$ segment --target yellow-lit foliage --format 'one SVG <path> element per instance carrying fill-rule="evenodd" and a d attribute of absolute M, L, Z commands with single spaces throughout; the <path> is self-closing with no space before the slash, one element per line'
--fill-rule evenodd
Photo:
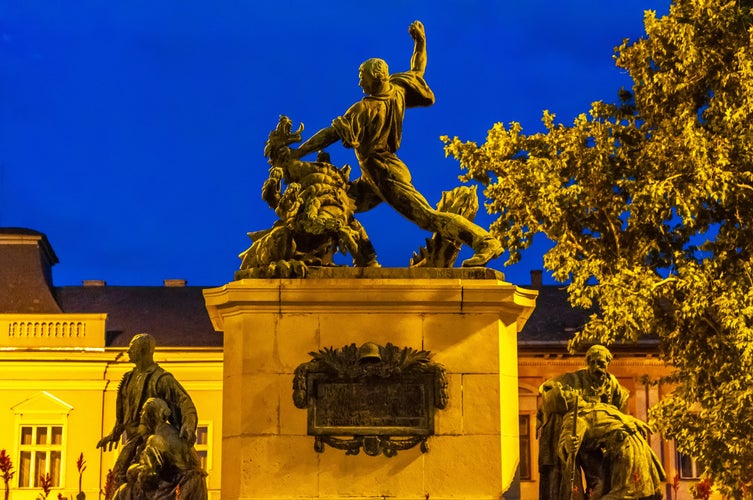
<path fill-rule="evenodd" d="M 698 459 L 716 485 L 736 499 L 753 483 L 753 227 L 753 33 L 750 1 L 676 0 L 667 16 L 659 18 L 651 11 L 645 12 L 645 37 L 616 48 L 616 65 L 628 72 L 634 82 L 632 91 L 621 90 L 618 104 L 596 102 L 570 126 L 556 123 L 554 115 L 544 111 L 545 132 L 525 135 L 518 123 L 493 125 L 483 145 L 446 138 L 446 153 L 458 159 L 467 172 L 461 179 L 484 183 L 488 210 L 499 215 L 491 229 L 509 248 L 509 263 L 516 262 L 538 232 L 555 242 L 543 261 L 556 279 L 568 283 L 569 299 L 574 306 L 599 310 L 571 342 L 571 348 L 584 343 L 634 341 L 645 335 L 658 335 L 665 360 L 675 368 L 676 391 L 652 409 L 652 418 L 664 435 L 676 441 L 680 450 Z"/>

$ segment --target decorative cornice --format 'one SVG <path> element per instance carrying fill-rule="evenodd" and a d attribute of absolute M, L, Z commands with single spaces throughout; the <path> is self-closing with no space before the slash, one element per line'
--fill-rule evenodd
<path fill-rule="evenodd" d="M 0 314 L 0 338 L 4 347 L 27 348 L 105 348 L 105 325 L 107 314 L 85 314 L 81 313 L 71 314 L 59 313 L 37 314 Z"/>
<path fill-rule="evenodd" d="M 14 228 L 4 228 L 0 233 L 0 245 L 38 245 L 50 265 L 57 264 L 59 261 L 48 240 L 45 234 L 31 230 L 25 229 L 18 229 L 14 231 Z"/>
<path fill-rule="evenodd" d="M 537 291 L 520 288 L 509 283 L 492 279 L 435 278 L 426 279 L 391 277 L 389 278 L 247 279 L 231 282 L 221 287 L 203 290 L 210 318 L 216 330 L 224 331 L 224 317 L 239 314 L 280 313 L 327 313 L 331 314 L 360 312 L 371 313 L 435 313 L 454 314 L 469 313 L 494 314 L 511 321 L 518 321 L 518 332 L 534 309 Z"/>

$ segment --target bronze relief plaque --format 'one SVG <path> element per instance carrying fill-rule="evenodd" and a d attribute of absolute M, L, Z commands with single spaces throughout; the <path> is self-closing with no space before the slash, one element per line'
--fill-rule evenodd
<path fill-rule="evenodd" d="M 447 403 L 446 380 L 443 367 L 430 361 L 430 353 L 406 347 L 400 348 L 388 343 L 384 348 L 370 342 L 358 347 L 352 344 L 341 349 L 326 349 L 311 354 L 312 360 L 299 366 L 295 372 L 293 400 L 296 406 L 308 410 L 308 434 L 315 437 L 315 449 L 322 453 L 325 444 L 345 450 L 347 454 L 357 454 L 362 447 L 366 454 L 393 456 L 400 450 L 419 445 L 424 453 L 429 450 L 425 439 L 434 434 L 434 414 L 437 409 L 443 409 Z"/>

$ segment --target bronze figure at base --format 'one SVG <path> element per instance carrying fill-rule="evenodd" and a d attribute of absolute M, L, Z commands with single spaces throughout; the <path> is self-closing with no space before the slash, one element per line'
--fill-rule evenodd
<path fill-rule="evenodd" d="M 181 437 L 178 432 L 168 421 L 170 411 L 166 402 L 156 398 L 150 398 L 145 402 L 140 417 L 139 432 L 145 442 L 139 450 L 137 462 L 127 468 L 127 481 L 118 488 L 114 495 L 113 500 L 174 500 L 179 497 L 194 500 L 206 500 L 208 496 L 206 481 L 206 472 L 201 469 L 200 459 L 194 447 Z"/>
<path fill-rule="evenodd" d="M 188 451 L 173 450 L 176 446 L 192 449 L 195 440 L 198 420 L 196 409 L 189 395 L 177 380 L 154 361 L 155 340 L 150 334 L 142 333 L 131 338 L 128 351 L 129 360 L 136 366 L 124 375 L 118 388 L 116 403 L 116 422 L 111 433 L 101 439 L 96 446 L 108 452 L 118 446 L 121 436 L 125 436 L 125 442 L 112 470 L 112 491 L 119 491 L 123 485 L 132 484 L 135 479 L 130 468 L 144 460 L 146 449 L 155 450 L 160 449 L 162 453 L 183 453 Z M 127 493 L 120 492 L 120 498 L 142 498 L 137 495 L 132 487 Z M 158 437 L 149 445 L 149 439 L 158 431 Z M 175 467 L 180 468 L 186 461 L 181 459 Z M 152 495 L 143 498 L 158 498 Z M 160 468 L 160 475 L 165 471 Z M 179 483 L 175 482 L 173 490 Z"/>
<path fill-rule="evenodd" d="M 626 413 L 629 393 L 608 370 L 613 355 L 605 346 L 594 345 L 586 353 L 587 368 L 561 375 L 543 383 L 539 389 L 542 403 L 539 415 L 539 442 L 540 500 L 572 500 L 577 499 L 600 500 L 656 500 L 661 498 L 661 483 L 665 478 L 664 470 L 647 442 L 648 425 Z M 580 477 L 586 478 L 584 486 Z"/>

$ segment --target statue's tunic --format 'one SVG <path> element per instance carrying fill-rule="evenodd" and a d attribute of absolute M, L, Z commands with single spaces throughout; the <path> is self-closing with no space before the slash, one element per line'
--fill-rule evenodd
<path fill-rule="evenodd" d="M 396 154 L 401 144 L 403 119 L 406 107 L 429 106 L 434 103 L 434 95 L 425 80 L 415 72 L 391 74 L 387 90 L 381 94 L 368 95 L 348 109 L 344 115 L 333 120 L 332 126 L 345 146 L 354 149 L 361 168 L 361 177 L 352 184 L 348 194 L 356 201 L 356 212 L 364 212 L 385 201 L 402 215 L 423 229 L 441 234 L 455 241 L 462 242 L 472 247 L 489 238 L 488 233 L 460 215 L 434 210 L 425 198 L 412 184 L 412 178 L 408 168 Z"/>
<path fill-rule="evenodd" d="M 155 364 L 145 370 L 134 369 L 124 374 L 119 386 L 116 404 L 116 421 L 113 433 L 118 436 L 125 431 L 127 440 L 120 453 L 113 468 L 113 474 L 117 479 L 118 484 L 125 482 L 125 473 L 129 465 L 135 461 L 140 443 L 136 438 L 141 408 L 149 397 L 163 399 L 171 410 L 169 421 L 178 431 L 185 422 L 195 429 L 197 422 L 197 414 L 196 409 L 189 395 L 177 380 L 168 372 Z"/>
<path fill-rule="evenodd" d="M 177 380 L 167 371 L 155 364 L 143 371 L 134 369 L 124 374 L 119 386 L 116 407 L 116 423 L 115 428 L 121 433 L 124 429 L 129 437 L 135 434 L 139 421 L 139 416 L 143 405 L 148 398 L 152 397 L 164 400 L 168 405 L 171 411 L 170 422 L 179 430 L 187 418 L 196 424 L 197 418 L 196 409 L 189 395 Z"/>

